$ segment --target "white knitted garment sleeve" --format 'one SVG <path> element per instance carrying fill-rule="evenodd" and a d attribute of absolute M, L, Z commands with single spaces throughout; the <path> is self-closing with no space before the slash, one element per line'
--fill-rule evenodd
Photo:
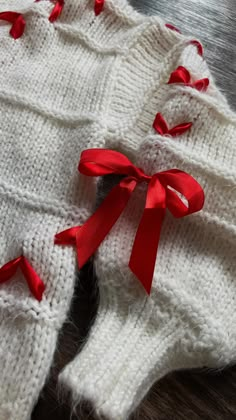
<path fill-rule="evenodd" d="M 100 300 L 97 317 L 82 351 L 64 370 L 60 376 L 61 383 L 71 389 L 74 404 L 79 403 L 82 397 L 90 401 L 97 415 L 114 420 L 125 420 L 139 404 L 154 382 L 172 370 L 199 367 L 222 367 L 236 360 L 235 304 L 236 294 L 236 225 L 236 118 L 216 88 L 203 59 L 197 55 L 193 46 L 188 46 L 179 56 L 174 58 L 170 66 L 172 70 L 179 65 L 186 66 L 196 78 L 210 77 L 210 87 L 206 93 L 179 84 L 167 85 L 168 75 L 163 78 L 163 85 L 151 89 L 148 103 L 130 128 L 125 130 L 120 129 L 120 152 L 129 152 L 126 140 L 143 138 L 132 162 L 150 175 L 163 170 L 177 168 L 190 174 L 198 181 L 204 190 L 206 199 L 203 211 L 177 220 L 167 212 L 162 230 L 156 264 L 151 294 L 149 298 L 137 279 L 129 270 L 128 264 L 135 235 L 145 203 L 146 187 L 142 185 L 135 190 L 124 212 L 101 245 L 95 257 L 96 272 L 99 280 Z M 186 121 L 193 122 L 192 129 L 175 138 L 157 135 L 151 127 L 156 112 L 161 112 L 171 127 Z"/>
<path fill-rule="evenodd" d="M 66 317 L 73 293 L 77 264 L 73 248 L 56 246 L 53 239 L 56 233 L 74 224 L 83 224 L 94 208 L 96 183 L 78 174 L 77 167 L 81 151 L 87 148 L 104 146 L 107 120 L 107 112 L 116 74 L 121 63 L 127 61 L 127 49 L 133 41 L 131 35 L 140 30 L 137 24 L 130 25 L 115 15 L 113 20 L 117 30 L 113 31 L 109 14 L 95 21 L 93 1 L 67 0 L 61 17 L 53 25 L 48 21 L 53 5 L 50 1 L 35 2 L 31 0 L 0 0 L 0 12 L 8 10 L 22 13 L 26 23 L 24 35 L 15 41 L 9 34 L 9 23 L 1 21 L 0 30 L 0 198 L 0 267 L 20 256 L 25 257 L 46 286 L 42 301 L 38 302 L 30 293 L 25 279 L 20 270 L 5 283 L 0 276 L 0 420 L 28 420 L 49 371 L 56 345 L 58 332 Z M 122 49 L 119 43 L 122 38 Z"/>

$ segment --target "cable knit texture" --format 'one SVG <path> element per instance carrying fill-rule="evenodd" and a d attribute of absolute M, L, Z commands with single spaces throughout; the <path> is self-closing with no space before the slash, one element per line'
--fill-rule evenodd
<path fill-rule="evenodd" d="M 194 176 L 204 189 L 206 199 L 204 208 L 201 212 L 182 219 L 175 219 L 170 214 L 166 215 L 161 236 L 151 294 L 149 298 L 139 282 L 129 270 L 128 265 L 134 238 L 145 203 L 146 185 L 141 185 L 136 188 L 124 212 L 100 247 L 95 258 L 96 271 L 99 279 L 100 301 L 97 317 L 82 351 L 64 370 L 60 376 L 61 384 L 71 389 L 74 404 L 79 403 L 82 397 L 90 400 L 97 415 L 114 420 L 126 420 L 137 406 L 154 382 L 172 370 L 205 366 L 218 368 L 236 361 L 235 307 L 236 243 L 236 117 L 229 108 L 225 99 L 217 89 L 204 59 L 198 54 L 195 46 L 189 44 L 189 38 L 167 29 L 159 18 L 143 16 L 132 10 L 126 1 L 119 0 L 115 1 L 108 0 L 99 19 L 101 27 L 108 18 L 114 25 L 114 30 L 106 34 L 106 56 L 111 56 L 115 47 L 111 40 L 113 33 L 119 34 L 119 51 L 120 69 L 113 77 L 114 88 L 110 96 L 108 128 L 105 144 L 126 154 L 149 175 L 164 170 L 175 168 L 185 171 Z M 193 80 L 208 77 L 211 82 L 206 92 L 200 92 L 190 87 L 178 84 L 167 85 L 171 72 L 181 65 L 188 69 Z M 193 123 L 192 129 L 177 137 L 160 136 L 151 127 L 157 112 L 161 112 L 170 127 L 188 121 Z M 125 45 L 123 39 L 129 33 L 129 46 Z M 96 41 L 101 49 L 101 41 L 98 34 Z M 119 27 L 121 21 L 125 26 Z"/>

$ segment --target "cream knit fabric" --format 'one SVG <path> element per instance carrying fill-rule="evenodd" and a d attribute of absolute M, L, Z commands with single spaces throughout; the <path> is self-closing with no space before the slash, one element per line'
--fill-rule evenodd
<path fill-rule="evenodd" d="M 183 49 L 186 42 L 165 27 L 159 20 L 147 21 L 132 13 L 124 0 L 107 2 L 107 8 L 101 15 L 94 17 L 93 1 L 67 0 L 61 17 L 52 25 L 48 19 L 53 6 L 51 2 L 27 0 L 0 0 L 0 12 L 8 10 L 23 13 L 26 24 L 24 35 L 15 41 L 9 34 L 9 24 L 0 20 L 0 147 L 0 266 L 23 254 L 46 285 L 42 301 L 38 302 L 31 294 L 20 271 L 6 283 L 0 284 L 0 420 L 28 420 L 49 371 L 56 345 L 58 331 L 65 319 L 70 303 L 76 277 L 76 257 L 73 248 L 54 246 L 54 234 L 74 224 L 82 224 L 93 211 L 96 186 L 95 181 L 78 175 L 77 166 L 81 151 L 93 147 L 112 147 L 116 149 L 124 138 L 127 152 L 135 156 L 141 138 L 139 131 L 142 127 L 141 121 L 137 125 L 137 119 L 145 108 L 152 82 L 159 83 L 164 64 L 170 67 L 169 58 Z M 129 133 L 129 139 L 121 136 L 120 127 Z M 127 15 L 123 15 L 122 6 L 127 10 Z"/>
<path fill-rule="evenodd" d="M 131 10 L 125 2 L 112 2 L 108 0 L 101 21 L 112 14 L 114 8 L 119 9 L 119 19 L 123 19 L 133 29 L 136 24 L 141 33 L 136 44 L 129 53 L 126 76 L 119 91 L 120 95 L 129 92 L 123 102 L 117 99 L 111 102 L 109 123 L 113 126 L 106 135 L 106 146 L 111 146 L 117 138 L 116 148 L 130 157 L 135 165 L 144 169 L 147 174 L 151 175 L 159 171 L 175 168 L 183 170 L 194 176 L 204 189 L 206 199 L 203 211 L 182 219 L 175 219 L 170 214 L 166 216 L 161 236 L 151 294 L 147 296 L 139 282 L 129 270 L 128 265 L 133 241 L 144 206 L 147 188 L 142 185 L 135 190 L 126 209 L 100 247 L 95 258 L 96 271 L 99 279 L 100 301 L 97 317 L 82 351 L 64 370 L 60 376 L 60 383 L 72 390 L 73 404 L 79 403 L 81 398 L 90 400 L 96 413 L 112 420 L 125 420 L 137 406 L 155 381 L 172 370 L 193 367 L 221 367 L 236 361 L 235 303 L 236 291 L 236 118 L 215 86 L 206 64 L 193 45 L 186 46 L 188 41 L 180 35 L 165 30 L 164 23 L 154 18 L 144 18 Z M 185 66 L 191 73 L 193 80 L 205 77 L 210 77 L 210 85 L 206 93 L 179 84 L 167 85 L 170 74 L 179 65 Z M 192 129 L 177 138 L 160 136 L 151 128 L 156 112 L 162 112 L 170 127 L 184 122 L 193 121 Z M 169 45 L 174 36 L 178 42 L 171 50 Z M 135 92 L 138 86 L 138 92 L 145 91 L 141 101 Z M 157 63 L 154 73 L 153 60 Z"/>

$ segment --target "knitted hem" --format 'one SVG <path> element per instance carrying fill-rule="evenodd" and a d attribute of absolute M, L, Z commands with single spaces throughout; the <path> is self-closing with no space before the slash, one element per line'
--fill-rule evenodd
<path fill-rule="evenodd" d="M 183 331 L 177 327 L 177 321 L 173 318 L 168 320 L 160 314 L 159 323 L 155 324 L 152 306 L 147 299 L 136 305 L 135 309 L 131 311 L 127 305 L 124 309 L 116 299 L 106 295 L 106 306 L 100 309 L 98 315 L 87 342 L 80 355 L 66 367 L 59 377 L 60 383 L 71 391 L 74 405 L 78 404 L 82 398 L 92 403 L 95 413 L 99 416 L 104 416 L 116 420 L 125 420 L 138 405 L 151 387 L 153 383 L 175 368 L 172 361 L 178 341 L 182 335 Z"/>
<path fill-rule="evenodd" d="M 57 334 L 57 330 L 53 327 L 37 322 L 27 321 L 21 317 L 13 318 L 7 317 L 5 312 L 5 320 L 1 313 L 0 332 L 1 336 L 0 353 L 1 357 L 0 396 L 0 420 L 30 420 L 32 411 L 38 399 L 40 392 L 44 385 L 51 366 L 56 345 Z"/>

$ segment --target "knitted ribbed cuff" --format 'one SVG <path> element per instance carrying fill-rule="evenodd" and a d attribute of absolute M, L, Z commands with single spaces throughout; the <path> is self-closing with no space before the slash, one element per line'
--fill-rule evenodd
<path fill-rule="evenodd" d="M 106 304 L 100 306 L 98 315 L 87 342 L 82 351 L 64 370 L 59 377 L 60 383 L 71 391 L 74 405 L 79 403 L 82 398 L 91 403 L 96 414 L 114 420 L 125 420 L 138 405 L 155 381 L 174 369 L 171 357 L 174 353 L 176 344 L 181 335 L 182 331 L 176 327 L 176 319 L 160 315 L 157 321 L 156 316 L 156 311 L 146 298 L 133 307 L 126 302 L 126 306 L 122 308 L 122 299 L 119 303 L 110 296 L 106 296 Z"/>
<path fill-rule="evenodd" d="M 0 420 L 30 420 L 32 411 L 38 399 L 39 394 L 44 384 L 52 362 L 56 344 L 57 336 L 57 331 L 54 324 L 47 325 L 44 321 L 37 321 L 33 320 L 28 312 L 28 320 L 26 316 L 18 316 L 12 317 L 11 313 L 6 309 L 1 310 L 0 323 L 0 331 L 1 341 L 0 350 L 1 364 L 0 387 Z"/>

